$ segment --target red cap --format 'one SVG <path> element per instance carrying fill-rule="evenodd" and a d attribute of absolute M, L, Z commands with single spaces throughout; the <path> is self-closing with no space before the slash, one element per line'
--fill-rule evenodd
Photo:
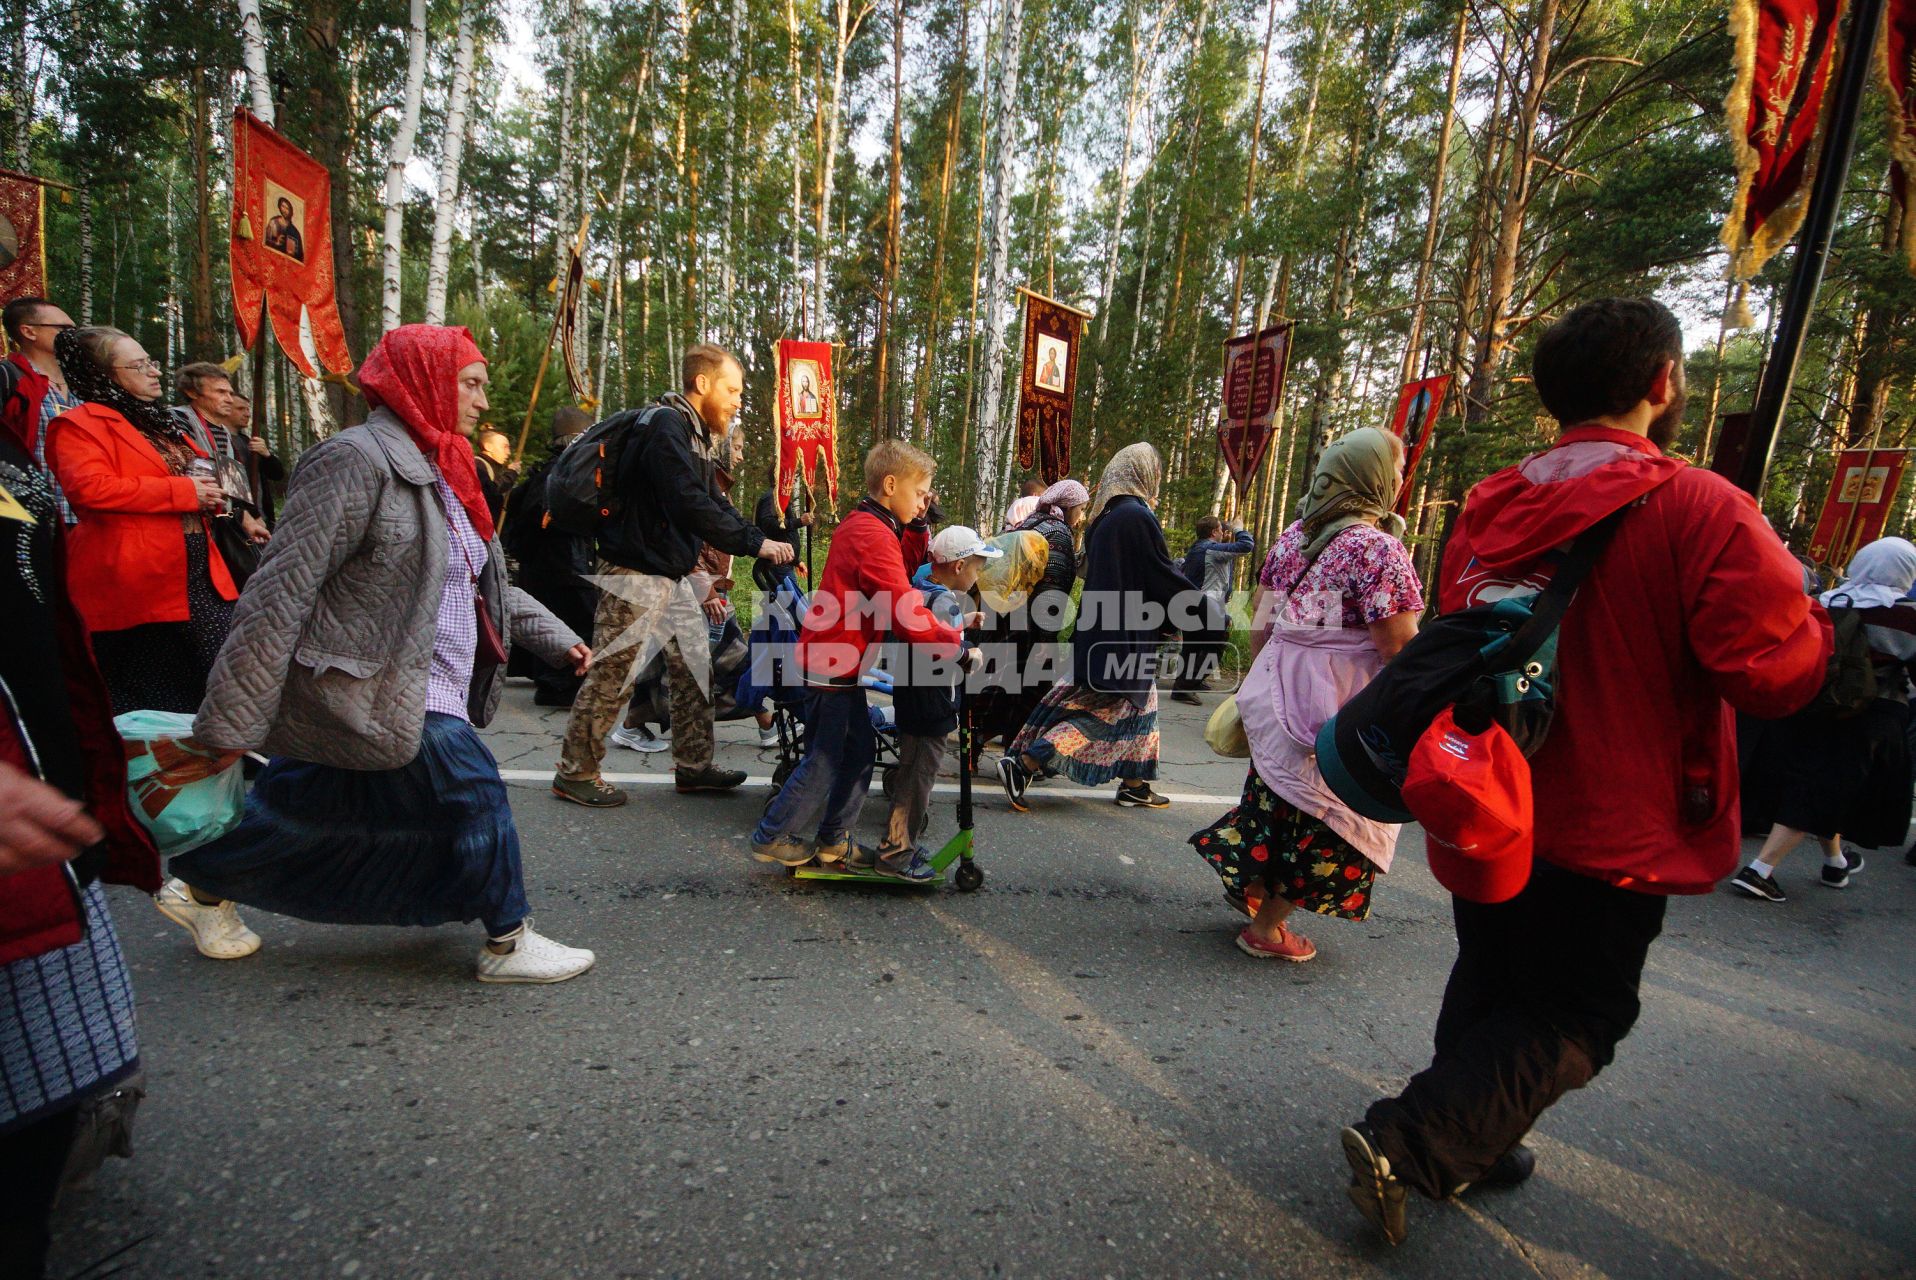
<path fill-rule="evenodd" d="M 1527 885 L 1532 865 L 1534 818 L 1530 768 L 1514 740 L 1494 721 L 1482 733 L 1471 733 L 1457 725 L 1448 707 L 1432 723 L 1413 748 L 1402 790 L 1405 806 L 1425 829 L 1428 861 L 1434 877 L 1454 895 L 1473 902 L 1496 903 L 1512 899 Z"/>

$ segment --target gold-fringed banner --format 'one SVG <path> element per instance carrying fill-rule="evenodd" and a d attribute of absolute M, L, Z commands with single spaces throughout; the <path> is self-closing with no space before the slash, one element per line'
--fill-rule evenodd
<path fill-rule="evenodd" d="M 1813 180 L 1827 87 L 1835 66 L 1836 38 L 1847 0 L 1731 0 L 1730 21 L 1735 40 L 1735 79 L 1726 101 L 1728 131 L 1737 162 L 1738 180 L 1732 208 L 1721 239 L 1731 254 L 1730 278 L 1744 282 L 1754 276 L 1802 225 Z"/>
<path fill-rule="evenodd" d="M 0 172 L 0 304 L 17 298 L 44 296 L 46 273 L 45 242 L 43 231 L 45 219 L 44 184 L 29 178 Z"/>
<path fill-rule="evenodd" d="M 1027 471 L 1035 467 L 1047 486 L 1063 478 L 1070 469 L 1071 425 L 1075 396 L 1079 344 L 1086 313 L 1024 289 L 1026 304 L 1017 440 L 1018 464 Z"/>

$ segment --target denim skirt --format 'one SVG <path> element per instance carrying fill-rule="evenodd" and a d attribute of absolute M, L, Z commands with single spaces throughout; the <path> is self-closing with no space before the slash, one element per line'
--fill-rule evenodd
<path fill-rule="evenodd" d="M 510 930 L 527 915 L 519 841 L 496 760 L 470 725 L 458 717 L 428 712 L 420 751 L 413 761 L 395 770 L 359 771 L 276 757 L 263 769 L 249 794 L 241 823 L 225 837 L 171 859 L 169 871 L 202 892 L 280 914 L 322 923 L 428 926 L 480 919 L 494 935 Z"/>

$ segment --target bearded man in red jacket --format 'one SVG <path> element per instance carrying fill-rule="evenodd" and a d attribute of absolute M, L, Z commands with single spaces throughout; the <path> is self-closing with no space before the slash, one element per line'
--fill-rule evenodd
<path fill-rule="evenodd" d="M 1738 778 L 1732 709 L 1774 718 L 1801 708 L 1819 688 L 1832 647 L 1828 618 L 1802 591 L 1802 572 L 1749 497 L 1720 477 L 1663 454 L 1681 426 L 1685 398 L 1681 326 L 1667 309 L 1650 299 L 1602 299 L 1579 306 L 1540 337 L 1533 362 L 1536 392 L 1563 429 L 1556 444 L 1474 487 L 1445 552 L 1438 593 L 1443 612 L 1543 588 L 1562 549 L 1603 518 L 1629 506 L 1560 625 L 1554 728 L 1531 762 L 1535 811 L 1534 870 L 1519 896 L 1496 905 L 1453 899 L 1459 951 L 1436 1024 L 1434 1062 L 1343 1134 L 1354 1204 L 1395 1243 L 1404 1239 L 1407 1190 L 1442 1199 L 1472 1185 L 1514 1185 L 1529 1176 L 1535 1159 L 1521 1141 L 1544 1110 L 1605 1068 L 1639 1015 L 1639 983 L 1649 947 L 1660 932 L 1668 895 L 1707 893 L 1737 866 Z"/>

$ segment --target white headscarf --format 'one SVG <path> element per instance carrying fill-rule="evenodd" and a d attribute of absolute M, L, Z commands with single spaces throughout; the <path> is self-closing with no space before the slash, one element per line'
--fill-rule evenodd
<path fill-rule="evenodd" d="M 1163 466 L 1159 452 L 1148 442 L 1139 442 L 1119 450 L 1108 462 L 1101 476 L 1091 503 L 1090 519 L 1095 520 L 1101 516 L 1112 499 L 1124 495 L 1137 496 L 1152 505 L 1156 504 L 1162 480 Z"/>
<path fill-rule="evenodd" d="M 1827 607 L 1834 604 L 1860 608 L 1890 607 L 1898 603 L 1916 583 L 1916 545 L 1900 537 L 1884 537 L 1859 549 L 1850 563 L 1846 579 L 1834 589 L 1824 592 L 1819 600 Z"/>

